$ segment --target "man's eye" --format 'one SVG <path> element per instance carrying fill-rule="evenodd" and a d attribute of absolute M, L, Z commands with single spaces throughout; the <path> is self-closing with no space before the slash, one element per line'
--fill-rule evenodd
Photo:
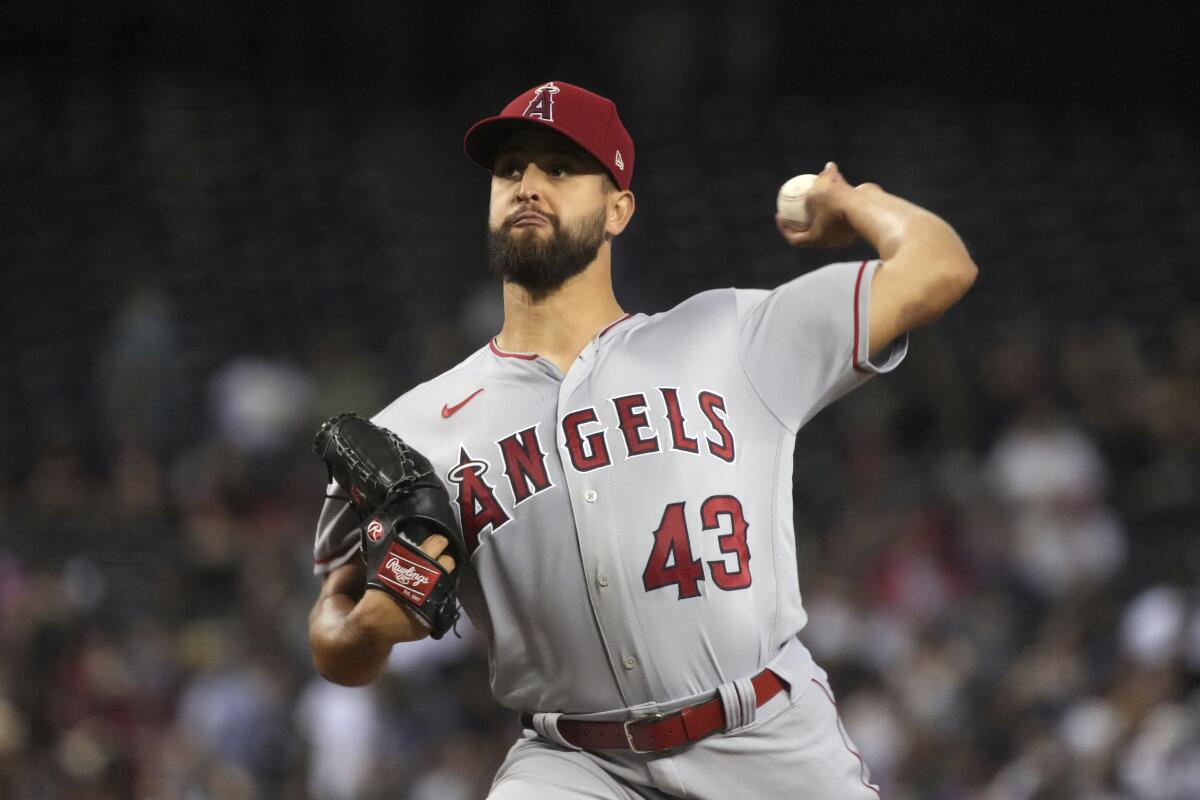
<path fill-rule="evenodd" d="M 565 177 L 571 173 L 571 171 L 567 166 L 555 164 L 549 167 L 549 174 L 555 177 Z"/>

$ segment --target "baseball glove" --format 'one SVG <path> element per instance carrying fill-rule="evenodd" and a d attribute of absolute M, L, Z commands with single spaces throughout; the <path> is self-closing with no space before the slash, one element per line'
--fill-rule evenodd
<path fill-rule="evenodd" d="M 351 504 L 361 521 L 361 554 L 367 569 L 367 586 L 386 592 L 428 626 L 434 639 L 440 638 L 457 622 L 457 572 L 449 572 L 419 548 L 430 535 L 441 534 L 450 542 L 445 550 L 459 566 L 467 558 L 464 540 L 450 509 L 448 493 L 428 460 L 391 432 L 354 413 L 344 413 L 332 417 L 322 425 L 314 440 L 313 451 L 325 460 L 331 478 L 349 493 Z"/>

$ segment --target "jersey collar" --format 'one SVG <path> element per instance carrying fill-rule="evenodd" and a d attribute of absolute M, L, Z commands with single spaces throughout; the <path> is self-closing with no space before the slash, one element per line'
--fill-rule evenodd
<path fill-rule="evenodd" d="M 502 350 L 496 343 L 496 338 L 492 337 L 489 341 L 488 345 L 492 353 L 500 357 L 507 358 L 512 358 L 524 360 L 534 360 L 540 357 L 536 354 L 532 353 L 513 353 Z"/>
<path fill-rule="evenodd" d="M 488 342 L 489 348 L 494 355 L 505 358 L 512 358 L 524 360 L 535 360 L 540 357 L 537 353 L 527 353 L 509 352 L 502 349 L 498 346 L 495 335 Z M 611 322 L 606 325 L 594 336 L 595 341 L 601 339 L 612 330 L 623 323 L 631 319 L 634 315 L 631 313 L 625 313 L 624 315 Z"/>
<path fill-rule="evenodd" d="M 602 338 L 614 328 L 624 322 L 632 318 L 632 313 L 627 313 L 610 323 L 600 330 L 596 338 L 598 339 Z"/>

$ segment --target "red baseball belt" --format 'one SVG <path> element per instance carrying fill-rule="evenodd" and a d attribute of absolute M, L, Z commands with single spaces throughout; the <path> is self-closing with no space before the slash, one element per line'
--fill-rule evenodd
<path fill-rule="evenodd" d="M 651 753 L 669 749 L 698 740 L 725 729 L 726 723 L 723 703 L 719 695 L 706 701 L 667 714 L 646 716 L 623 721 L 583 721 L 558 719 L 557 732 L 571 745 L 584 749 L 618 749 L 641 753 Z M 756 707 L 760 707 L 785 688 L 785 682 L 769 669 L 764 669 L 751 679 L 756 699 Z M 533 715 L 527 712 L 521 715 L 521 723 L 528 728 L 533 728 Z"/>

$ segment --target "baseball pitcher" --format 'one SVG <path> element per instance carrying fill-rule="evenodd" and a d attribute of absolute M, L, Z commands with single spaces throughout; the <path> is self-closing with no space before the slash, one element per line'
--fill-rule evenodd
<path fill-rule="evenodd" d="M 777 217 L 780 233 L 794 246 L 842 246 L 862 236 L 878 258 L 826 266 L 769 290 L 708 290 L 660 314 L 626 314 L 613 293 L 611 246 L 634 216 L 634 144 L 611 101 L 571 84 L 553 80 L 530 89 L 466 132 L 465 153 L 490 173 L 488 267 L 502 281 L 505 318 L 500 332 L 461 363 L 405 393 L 371 419 L 342 414 L 323 426 L 316 447 L 330 465 L 331 480 L 315 538 L 315 570 L 324 580 L 310 619 L 310 642 L 320 674 L 343 685 L 366 684 L 380 672 L 393 645 L 449 631 L 461 606 L 488 640 L 493 695 L 525 725 L 494 780 L 491 798 L 875 798 L 867 767 L 842 727 L 825 674 L 797 637 L 807 621 L 798 585 L 791 487 L 796 432 L 829 403 L 904 360 L 909 329 L 936 320 L 972 286 L 977 270 L 956 232 L 944 220 L 872 184 L 853 186 L 829 163 L 806 192 L 809 225 L 801 230 Z"/>

